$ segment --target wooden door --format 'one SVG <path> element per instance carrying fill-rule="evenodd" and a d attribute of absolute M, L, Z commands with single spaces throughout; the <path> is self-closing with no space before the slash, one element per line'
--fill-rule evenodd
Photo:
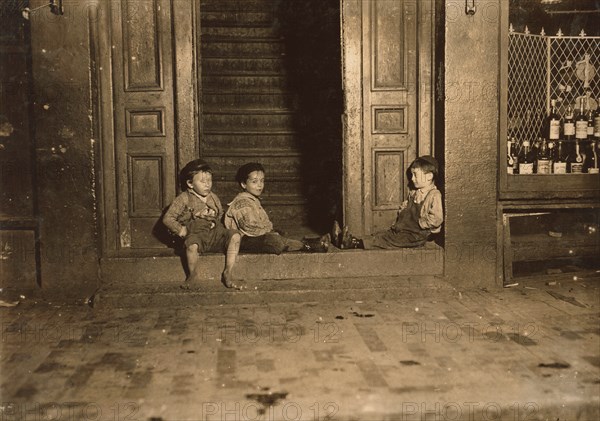
<path fill-rule="evenodd" d="M 97 65 L 94 73 L 99 91 L 98 110 L 102 156 L 102 196 L 100 200 L 104 213 L 103 234 L 105 255 L 126 255 L 145 249 L 153 255 L 157 249 L 167 249 L 170 239 L 160 221 L 162 213 L 178 192 L 178 171 L 182 163 L 197 155 L 193 108 L 193 62 L 193 1 L 178 1 L 178 8 L 173 8 L 170 0 L 119 0 L 106 3 L 92 22 L 92 37 Z"/>
<path fill-rule="evenodd" d="M 405 198 L 407 181 L 405 176 L 407 167 L 416 156 L 416 131 L 417 109 L 416 81 L 417 72 L 416 17 L 417 5 L 415 0 L 377 0 L 363 2 L 363 89 L 363 115 L 365 131 L 364 147 L 365 189 L 367 199 L 364 203 L 365 225 L 374 232 L 388 228 L 393 220 L 398 207 Z"/>
<path fill-rule="evenodd" d="M 345 175 L 344 204 L 345 222 L 358 234 L 367 234 L 386 229 L 393 223 L 398 207 L 408 194 L 406 171 L 411 162 L 419 155 L 431 152 L 432 99 L 431 66 L 433 23 L 433 0 L 343 0 L 343 24 L 345 112 L 344 145 Z"/>

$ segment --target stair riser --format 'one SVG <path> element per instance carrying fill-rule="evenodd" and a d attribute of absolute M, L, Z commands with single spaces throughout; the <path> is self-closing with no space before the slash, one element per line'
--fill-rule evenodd
<path fill-rule="evenodd" d="M 273 13 L 269 12 L 229 12 L 209 11 L 202 14 L 202 25 L 207 26 L 231 26 L 235 27 L 246 26 L 272 26 L 274 21 Z"/>
<path fill-rule="evenodd" d="M 244 12 L 275 12 L 279 7 L 279 2 L 274 0 L 245 0 L 241 1 L 237 0 L 202 0 L 201 5 L 200 3 L 202 15 L 207 12 L 237 12 L 235 13 Z"/>
<path fill-rule="evenodd" d="M 205 42 L 202 47 L 201 53 L 203 57 L 224 57 L 255 58 L 260 57 L 277 58 L 283 56 L 285 51 L 285 46 L 280 42 Z"/>
<path fill-rule="evenodd" d="M 203 117 L 204 129 L 208 131 L 221 129 L 238 131 L 251 130 L 262 130 L 266 131 L 273 130 L 278 131 L 293 128 L 296 123 L 294 115 L 290 114 L 255 115 L 219 114 L 208 114 L 204 113 Z"/>
<path fill-rule="evenodd" d="M 254 135 L 246 134 L 242 135 L 230 134 L 203 134 L 204 145 L 210 150 L 235 150 L 241 146 L 247 150 L 254 151 L 261 149 L 264 154 L 266 151 L 290 149 L 291 151 L 298 150 L 301 140 L 295 134 L 284 134 L 280 135 L 274 134 L 268 134 Z"/>
<path fill-rule="evenodd" d="M 286 78 L 279 76 L 219 76 L 204 75 L 202 78 L 202 83 L 205 88 L 210 94 L 227 93 L 227 94 L 234 93 L 252 95 L 253 93 L 260 94 L 270 93 L 275 94 L 282 94 L 286 93 L 287 83 Z"/>
<path fill-rule="evenodd" d="M 282 109 L 292 111 L 297 109 L 297 105 L 294 101 L 291 95 L 279 94 L 262 95 L 258 94 L 237 94 L 225 95 L 217 93 L 213 94 L 204 93 L 202 97 L 203 111 L 207 112 L 223 110 L 239 110 Z"/>
<path fill-rule="evenodd" d="M 205 58 L 203 66 L 203 75 L 225 75 L 229 74 L 272 75 L 281 75 L 285 73 L 286 67 L 283 59 L 232 59 L 210 58 Z"/>
<path fill-rule="evenodd" d="M 202 35 L 203 39 L 210 40 L 211 37 L 228 38 L 235 40 L 240 38 L 244 39 L 253 38 L 281 38 L 281 29 L 277 27 L 226 27 L 204 26 L 202 28 Z"/>
<path fill-rule="evenodd" d="M 251 161 L 258 162 L 262 162 L 266 172 L 266 183 L 268 183 L 269 179 L 286 178 L 280 181 L 290 181 L 298 178 L 301 168 L 301 157 L 297 156 L 281 156 L 269 157 L 268 161 L 264 160 L 259 157 L 229 156 L 220 156 L 206 157 L 201 153 L 200 157 L 207 160 L 213 168 L 218 169 L 213 178 L 217 180 L 224 178 L 226 180 L 235 180 L 235 175 L 239 167 L 245 163 Z"/>
<path fill-rule="evenodd" d="M 296 197 L 297 198 L 301 198 L 303 194 L 303 184 L 301 180 L 289 180 L 283 181 L 267 180 L 265 190 L 261 196 L 261 200 L 264 204 L 270 201 L 271 195 Z M 224 200 L 232 198 L 241 191 L 239 184 L 233 179 L 233 178 L 224 180 L 216 179 L 214 180 L 215 192 Z M 246 162 L 257 158 L 252 158 L 245 161 Z"/>

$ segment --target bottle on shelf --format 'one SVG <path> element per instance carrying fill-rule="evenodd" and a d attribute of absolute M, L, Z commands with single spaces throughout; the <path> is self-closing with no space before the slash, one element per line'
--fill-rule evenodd
<path fill-rule="evenodd" d="M 552 161 L 548 151 L 547 143 L 545 138 L 542 138 L 539 145 L 536 158 L 536 174 L 550 174 L 552 167 Z"/>
<path fill-rule="evenodd" d="M 588 100 L 587 121 L 587 140 L 593 142 L 594 138 L 594 126 L 595 112 L 589 106 L 589 102 Z"/>
<path fill-rule="evenodd" d="M 561 118 L 558 113 L 556 107 L 556 100 L 552 98 L 550 111 L 548 115 L 545 120 L 543 137 L 545 137 L 549 141 L 558 140 L 560 136 L 561 124 Z"/>
<path fill-rule="evenodd" d="M 514 137 L 508 139 L 507 146 L 507 174 L 515 174 L 515 167 L 517 163 L 516 148 L 516 140 Z"/>
<path fill-rule="evenodd" d="M 584 104 L 584 99 L 582 96 L 580 103 L 580 107 L 578 115 L 575 118 L 575 139 L 580 140 L 586 140 L 588 137 L 588 120 L 586 116 Z"/>
<path fill-rule="evenodd" d="M 563 135 L 567 141 L 571 141 L 575 134 L 575 125 L 573 113 L 573 108 L 569 105 L 567 108 L 563 124 Z"/>
<path fill-rule="evenodd" d="M 553 161 L 552 166 L 552 172 L 555 174 L 567 174 L 567 163 L 566 150 L 563 146 L 563 143 L 560 139 L 554 149 Z"/>
<path fill-rule="evenodd" d="M 587 149 L 584 164 L 584 172 L 591 174 L 599 174 L 598 149 L 598 141 L 593 141 L 589 143 L 588 151 Z"/>
<path fill-rule="evenodd" d="M 523 142 L 521 151 L 518 157 L 518 171 L 520 175 L 525 174 L 533 174 L 534 160 L 531 153 L 530 148 L 530 140 L 524 140 Z"/>
<path fill-rule="evenodd" d="M 581 153 L 579 139 L 575 139 L 575 149 L 574 153 L 571 158 L 570 163 L 570 173 L 583 173 L 583 166 L 584 158 Z M 587 126 L 586 129 L 587 131 Z"/>
<path fill-rule="evenodd" d="M 600 140 L 600 98 L 599 96 L 597 103 L 598 103 L 598 107 L 597 107 L 593 118 L 594 122 L 594 136 L 596 140 Z"/>

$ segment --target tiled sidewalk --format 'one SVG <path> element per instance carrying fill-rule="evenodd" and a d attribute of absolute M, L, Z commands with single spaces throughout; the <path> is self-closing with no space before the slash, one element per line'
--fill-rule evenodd
<path fill-rule="evenodd" d="M 594 280 L 567 281 L 492 292 L 447 290 L 389 300 L 347 301 L 341 293 L 338 301 L 145 308 L 141 309 L 72 307 L 26 300 L 14 308 L 1 308 L 2 330 L 0 420 L 310 420 L 321 419 L 344 420 L 600 420 L 600 281 Z"/>

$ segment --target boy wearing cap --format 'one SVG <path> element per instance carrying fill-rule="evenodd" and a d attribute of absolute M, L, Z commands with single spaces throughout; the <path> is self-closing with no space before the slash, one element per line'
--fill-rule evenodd
<path fill-rule="evenodd" d="M 388 230 L 376 233 L 369 237 L 361 239 L 351 236 L 346 226 L 340 233 L 339 226 L 335 221 L 332 234 L 333 244 L 340 248 L 391 249 L 397 248 L 416 247 L 425 244 L 430 234 L 440 232 L 443 219 L 442 199 L 440 191 L 435 187 L 435 179 L 438 173 L 438 162 L 433 156 L 423 156 L 414 160 L 409 168 L 414 189 L 410 191 L 408 199 L 400 206 L 395 223 Z"/>
<path fill-rule="evenodd" d="M 241 237 L 239 231 L 226 229 L 221 222 L 223 208 L 219 199 L 212 191 L 212 176 L 213 172 L 209 165 L 199 158 L 188 163 L 181 171 L 181 178 L 187 188 L 174 199 L 163 218 L 163 222 L 172 233 L 184 239 L 189 276 L 183 288 L 189 288 L 190 284 L 195 281 L 194 271 L 199 261 L 199 254 L 207 252 L 226 252 L 225 268 L 220 279 L 227 288 L 244 289 L 243 281 L 234 279 L 233 270 L 239 250 Z"/>

